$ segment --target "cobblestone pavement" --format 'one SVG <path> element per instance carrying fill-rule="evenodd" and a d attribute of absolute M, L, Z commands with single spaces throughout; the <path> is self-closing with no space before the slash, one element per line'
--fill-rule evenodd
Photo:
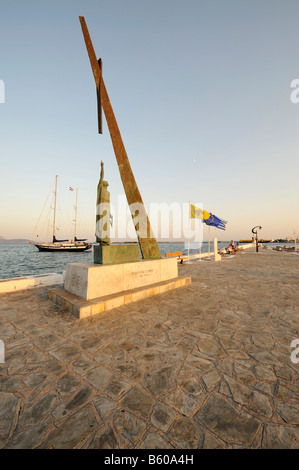
<path fill-rule="evenodd" d="M 299 337 L 298 312 L 298 275 L 299 257 L 295 254 L 261 250 L 260 253 L 245 252 L 219 262 L 199 261 L 179 266 L 179 275 L 192 276 L 191 285 L 81 321 L 76 320 L 47 300 L 46 289 L 29 290 L 0 297 L 0 338 L 5 344 L 5 363 L 0 365 L 0 448 L 71 448 L 142 449 L 253 448 L 299 448 L 299 365 L 291 361 L 291 341 Z"/>

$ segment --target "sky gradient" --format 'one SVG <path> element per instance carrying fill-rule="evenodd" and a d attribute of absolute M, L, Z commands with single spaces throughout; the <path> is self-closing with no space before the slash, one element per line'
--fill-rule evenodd
<path fill-rule="evenodd" d="M 94 238 L 96 188 L 102 159 L 105 165 L 105 177 L 108 181 L 112 204 L 116 207 L 119 195 L 123 195 L 123 188 L 105 119 L 103 135 L 98 135 L 95 85 L 81 30 L 78 15 L 84 15 L 97 56 L 103 59 L 103 76 L 136 180 L 146 207 L 153 203 L 202 203 L 205 209 L 228 221 L 226 232 L 216 231 L 220 240 L 251 238 L 251 227 L 262 225 L 261 238 L 282 238 L 299 232 L 298 201 L 299 105 L 290 101 L 292 79 L 299 78 L 299 2 L 295 0 L 225 0 L 187 0 L 183 2 L 175 0 L 109 0 L 53 0 L 49 2 L 12 0 L 0 2 L 0 79 L 5 83 L 5 103 L 0 103 L 0 236 L 7 238 L 30 238 L 54 177 L 58 173 L 61 203 L 62 236 L 71 237 L 74 197 L 68 186 L 79 189 L 78 236 Z"/>

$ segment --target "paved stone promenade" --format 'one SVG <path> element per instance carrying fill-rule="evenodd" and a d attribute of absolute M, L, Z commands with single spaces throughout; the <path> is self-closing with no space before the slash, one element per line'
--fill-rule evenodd
<path fill-rule="evenodd" d="M 6 364 L 0 364 L 0 448 L 78 448 L 143 449 L 252 448 L 299 448 L 299 365 L 291 361 L 291 341 L 299 337 L 298 287 L 299 255 L 261 249 L 259 253 L 245 252 L 219 262 L 199 261 L 179 266 L 179 275 L 192 276 L 191 285 L 84 320 L 76 320 L 48 301 L 45 288 L 0 296 L 0 339 L 5 342 Z"/>

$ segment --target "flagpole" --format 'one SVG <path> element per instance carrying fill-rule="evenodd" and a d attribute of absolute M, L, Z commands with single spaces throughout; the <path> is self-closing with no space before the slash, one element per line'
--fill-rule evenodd
<path fill-rule="evenodd" d="M 214 227 L 214 240 L 216 236 L 216 227 Z M 214 251 L 214 256 L 215 254 L 215 249 Z"/>
<path fill-rule="evenodd" d="M 190 230 L 191 218 L 190 216 L 191 212 L 190 199 L 189 202 L 189 213 L 188 230 L 188 264 L 190 261 L 190 255 L 189 257 L 190 249 Z"/>
<path fill-rule="evenodd" d="M 201 245 L 200 232 L 201 232 L 199 228 L 199 252 L 200 256 L 199 260 L 201 260 Z"/>

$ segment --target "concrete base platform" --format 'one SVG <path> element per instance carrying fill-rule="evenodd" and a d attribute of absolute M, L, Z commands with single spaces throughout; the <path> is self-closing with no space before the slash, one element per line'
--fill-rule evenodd
<path fill-rule="evenodd" d="M 48 291 L 48 298 L 59 306 L 73 314 L 77 318 L 81 319 L 102 313 L 121 306 L 134 302 L 181 287 L 182 287 L 191 283 L 191 277 L 184 278 L 177 278 L 170 281 L 166 281 L 139 288 L 126 291 L 111 295 L 98 298 L 91 300 L 83 300 L 79 297 L 66 291 L 61 289 L 57 290 L 53 289 Z"/>

